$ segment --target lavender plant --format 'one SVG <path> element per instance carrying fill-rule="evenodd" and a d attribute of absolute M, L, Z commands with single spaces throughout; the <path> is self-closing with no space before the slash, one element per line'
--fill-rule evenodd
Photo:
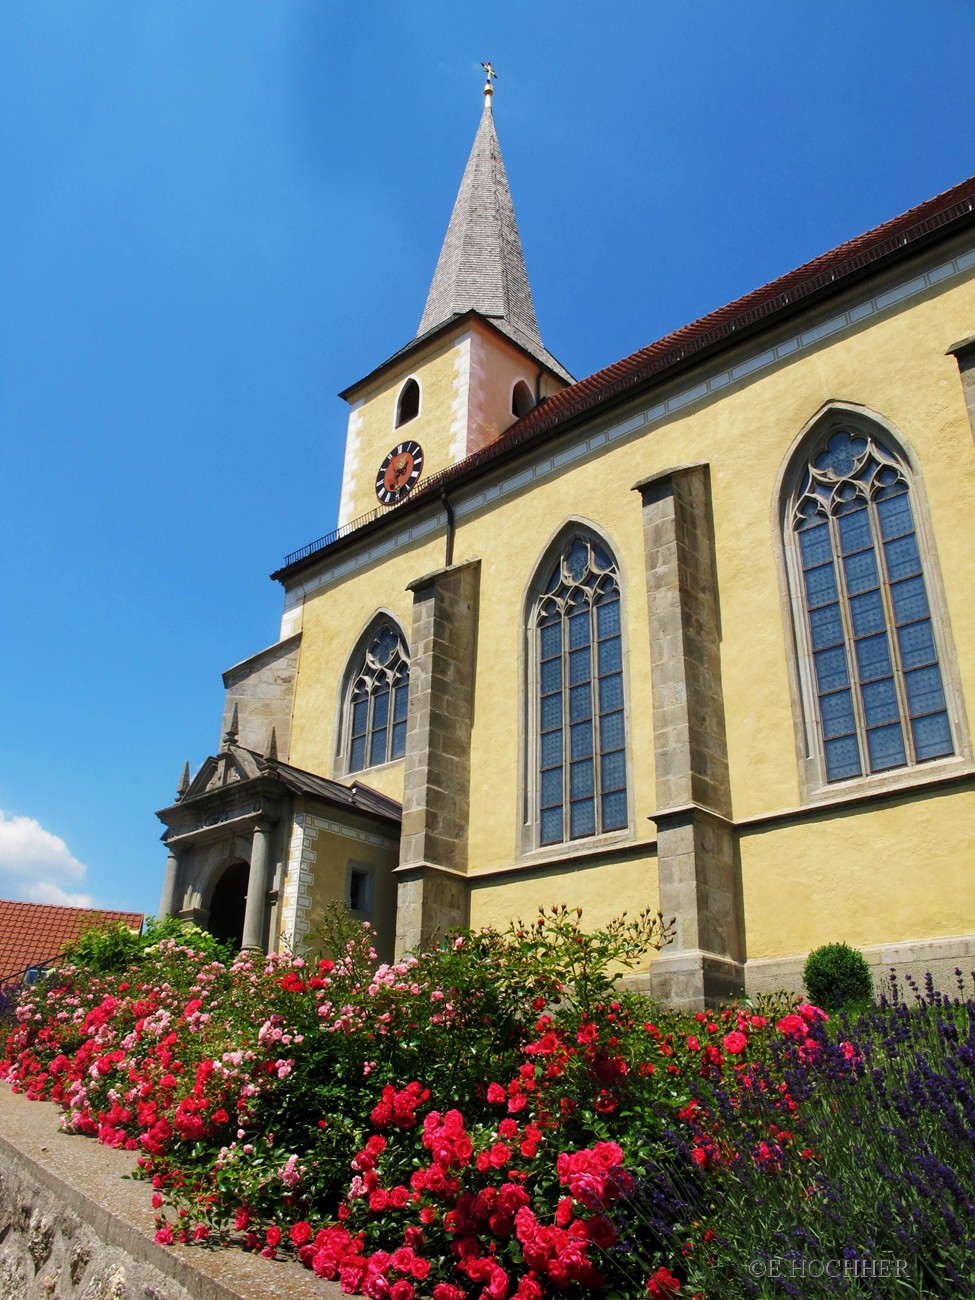
<path fill-rule="evenodd" d="M 700 1108 L 691 1107 L 686 1128 L 664 1131 L 670 1149 L 653 1163 L 620 1222 L 621 1238 L 645 1244 L 646 1265 L 683 1250 L 687 1290 L 722 1296 L 871 1297 L 975 1295 L 975 1000 L 938 994 L 929 979 L 924 993 L 914 988 L 911 1003 L 903 1000 L 895 986 L 881 1004 L 854 1019 L 813 1023 L 799 1041 L 794 1034 L 775 1046 L 770 1066 L 750 1066 L 732 1082 L 702 1080 Z"/>

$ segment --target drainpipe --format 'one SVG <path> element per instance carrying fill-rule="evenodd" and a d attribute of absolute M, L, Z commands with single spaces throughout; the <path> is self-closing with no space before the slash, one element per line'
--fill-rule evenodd
<path fill-rule="evenodd" d="M 453 561 L 454 539 L 455 533 L 454 512 L 447 495 L 446 489 L 441 486 L 440 495 L 446 513 L 447 521 L 445 567 L 449 567 Z"/>

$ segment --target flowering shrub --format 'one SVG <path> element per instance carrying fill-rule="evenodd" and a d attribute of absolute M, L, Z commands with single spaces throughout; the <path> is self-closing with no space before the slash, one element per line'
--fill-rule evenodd
<path fill-rule="evenodd" d="M 141 961 L 147 953 L 152 953 L 163 940 L 173 940 L 184 945 L 190 944 L 196 954 L 222 962 L 229 961 L 234 953 L 231 946 L 220 941 L 206 931 L 172 916 L 158 920 L 148 915 L 141 931 L 128 929 L 122 922 L 112 925 L 95 925 L 82 932 L 63 955 L 62 963 L 84 969 L 90 973 L 107 974 L 118 973 Z"/>
<path fill-rule="evenodd" d="M 375 1300 L 541 1299 L 583 1289 L 625 1298 L 748 1294 L 747 1250 L 791 1248 L 800 1222 L 810 1251 L 841 1183 L 830 1126 L 883 1110 L 913 1107 L 912 1131 L 938 1151 L 937 1166 L 911 1166 L 911 1177 L 939 1181 L 961 1242 L 973 1236 L 965 1188 L 975 1184 L 975 1167 L 954 1176 L 948 1150 L 936 1145 L 937 1105 L 953 1097 L 952 1143 L 971 1146 L 972 1013 L 961 1006 L 928 1005 L 942 1064 L 895 1079 L 899 1051 L 878 1039 L 881 1023 L 896 1027 L 890 1044 L 908 1041 L 916 1021 L 902 1004 L 879 1011 L 877 1025 L 835 1026 L 818 1007 L 784 1001 L 685 1016 L 653 1010 L 647 1000 L 615 992 L 614 974 L 666 937 L 660 919 L 644 916 L 587 936 L 577 913 L 559 907 L 506 933 L 461 933 L 437 949 L 387 965 L 376 960 L 367 929 L 332 931 L 328 952 L 315 958 L 240 954 L 229 966 L 171 936 L 150 945 L 122 972 L 69 967 L 23 993 L 0 1069 L 16 1090 L 60 1104 L 65 1128 L 136 1152 L 157 1213 L 159 1243 L 232 1238 L 267 1257 L 294 1257 L 316 1274 Z M 929 1225 L 917 1195 L 880 1194 L 881 1167 L 896 1168 L 888 1130 L 906 1140 L 904 1117 L 882 1129 L 874 1166 L 857 1155 L 858 1178 L 873 1194 L 878 1223 L 869 1241 L 889 1243 L 901 1214 Z M 942 1283 L 956 1265 L 934 1253 Z"/>
<path fill-rule="evenodd" d="M 534 1295 L 574 1283 L 600 1287 L 615 1232 L 607 1211 L 629 1178 L 623 1163 L 643 1158 L 647 1138 L 637 1127 L 626 1146 L 606 1140 L 603 1128 L 616 1115 L 649 1112 L 678 1086 L 671 1038 L 645 1021 L 642 1002 L 604 997 L 613 987 L 611 968 L 625 968 L 667 937 L 659 918 L 623 919 L 595 937 L 582 931 L 579 915 L 563 907 L 505 933 L 464 933 L 432 952 L 379 964 L 367 929 L 359 928 L 321 960 L 241 954 L 228 967 L 170 937 L 147 946 L 123 973 L 69 966 L 25 995 L 5 1047 L 3 1072 L 17 1090 L 61 1104 L 64 1127 L 134 1151 L 152 1187 L 160 1242 L 197 1240 L 232 1231 L 265 1256 L 293 1252 L 308 1266 L 364 1293 L 408 1299 L 407 1287 L 440 1287 L 440 1300 L 472 1293 Z"/>

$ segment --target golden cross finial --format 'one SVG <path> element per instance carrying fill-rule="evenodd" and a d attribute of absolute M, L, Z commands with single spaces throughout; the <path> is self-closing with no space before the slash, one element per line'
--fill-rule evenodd
<path fill-rule="evenodd" d="M 484 90 L 486 104 L 490 102 L 490 98 L 493 94 L 492 80 L 497 79 L 497 75 L 490 62 L 482 62 L 481 66 L 484 70 L 486 75 L 486 80 Z"/>

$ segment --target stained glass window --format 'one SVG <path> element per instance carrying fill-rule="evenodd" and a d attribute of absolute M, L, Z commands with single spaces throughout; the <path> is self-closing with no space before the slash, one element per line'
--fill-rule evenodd
<path fill-rule="evenodd" d="M 403 757 L 405 752 L 409 680 L 408 654 L 401 634 L 392 624 L 386 623 L 368 641 L 360 669 L 352 683 L 349 704 L 348 769 L 355 772 Z"/>
<path fill-rule="evenodd" d="M 530 631 L 533 642 L 536 761 L 536 815 L 541 845 L 560 843 L 626 827 L 628 820 L 619 578 L 613 560 L 601 545 L 578 535 L 567 544 L 543 585 L 544 593 L 533 607 Z"/>
<path fill-rule="evenodd" d="M 811 691 L 827 781 L 832 782 L 928 761 L 954 753 L 950 724 L 912 504 L 908 472 L 900 458 L 871 432 L 836 429 L 808 463 L 794 503 L 791 525 L 796 541 L 801 594 L 812 666 Z"/>

